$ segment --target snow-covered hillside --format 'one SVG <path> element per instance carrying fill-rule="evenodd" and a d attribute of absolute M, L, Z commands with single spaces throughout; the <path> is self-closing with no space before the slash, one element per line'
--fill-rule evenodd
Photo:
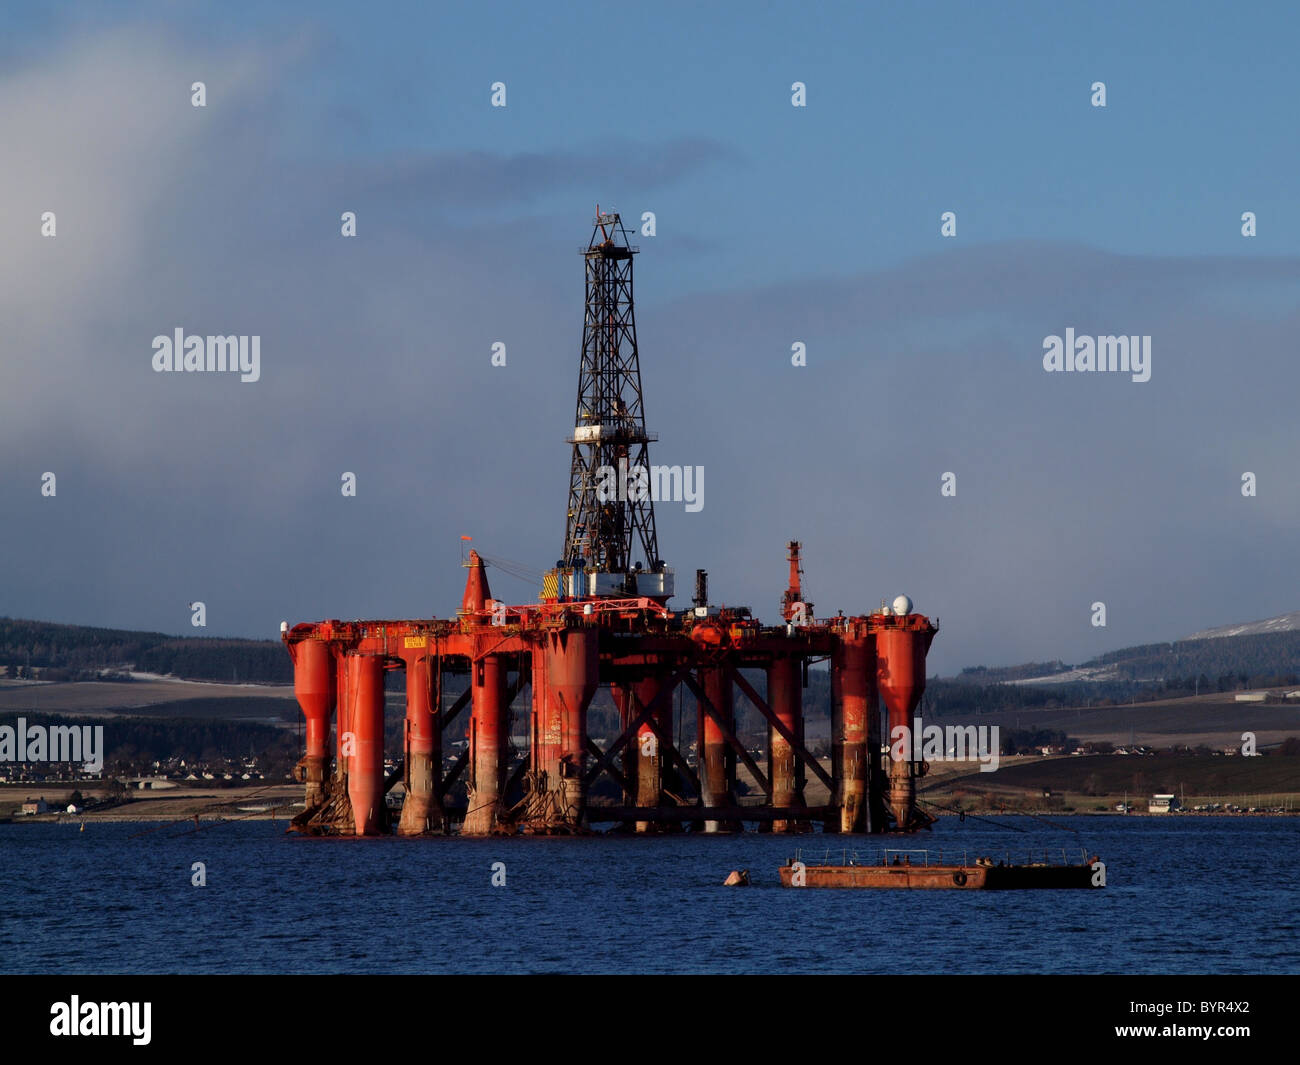
<path fill-rule="evenodd" d="M 1250 635 L 1255 635 L 1300 630 L 1300 611 L 1268 619 L 1212 628 L 1195 633 L 1184 639 L 1191 640 Z"/>

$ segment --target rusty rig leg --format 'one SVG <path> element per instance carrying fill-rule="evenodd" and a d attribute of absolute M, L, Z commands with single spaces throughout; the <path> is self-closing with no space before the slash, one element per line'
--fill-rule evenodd
<path fill-rule="evenodd" d="M 841 811 L 844 800 L 844 783 L 843 746 L 844 740 L 842 694 L 842 649 L 837 643 L 832 650 L 830 677 L 831 698 L 830 715 L 830 752 L 832 785 L 827 800 L 823 823 L 823 834 L 837 834 L 841 829 Z"/>
<path fill-rule="evenodd" d="M 531 781 L 532 797 L 523 826 L 529 832 L 558 833 L 585 831 L 585 801 L 586 713 L 598 683 L 599 656 L 598 631 L 590 627 L 572 627 L 548 632 L 543 636 L 542 680 L 534 669 L 534 734 L 538 747 Z"/>
<path fill-rule="evenodd" d="M 328 743 L 331 717 L 335 709 L 337 689 L 336 667 L 330 643 L 317 639 L 307 639 L 293 646 L 295 693 L 306 722 L 306 748 L 304 760 L 305 793 L 304 798 L 305 810 L 310 810 L 324 803 L 326 775 L 329 760 Z"/>
<path fill-rule="evenodd" d="M 889 775 L 889 805 L 898 831 L 908 831 L 913 827 L 915 820 L 915 786 L 914 763 L 905 760 L 891 761 Z"/>
<path fill-rule="evenodd" d="M 868 724 L 873 701 L 874 671 L 869 636 L 846 636 L 837 647 L 834 657 L 840 675 L 841 731 L 839 739 L 841 748 L 840 819 L 839 830 L 843 833 L 861 833 L 867 831 Z"/>
<path fill-rule="evenodd" d="M 501 656 L 488 654 L 481 657 L 471 668 L 470 776 L 467 788 L 468 807 L 461 834 L 468 836 L 487 836 L 495 830 L 501 802 L 502 778 L 506 768 L 504 754 L 507 743 L 505 713 L 506 675 Z"/>
<path fill-rule="evenodd" d="M 773 658 L 768 668 L 768 705 L 772 712 L 787 730 L 798 739 L 800 720 L 802 713 L 802 694 L 799 659 L 788 656 Z M 769 762 L 769 775 L 771 788 L 771 805 L 778 808 L 802 805 L 803 797 L 796 778 L 796 758 L 790 743 L 770 724 L 768 730 Z M 797 830 L 798 826 L 795 821 L 783 819 L 772 821 L 771 832 L 784 833 Z"/>
<path fill-rule="evenodd" d="M 874 834 L 886 833 L 888 829 L 888 812 L 886 799 L 887 773 L 883 766 L 881 751 L 881 720 L 882 714 L 874 683 L 871 688 L 872 695 L 868 704 L 866 750 L 866 816 L 865 831 Z"/>
<path fill-rule="evenodd" d="M 718 725 L 709 715 L 703 705 L 698 703 L 698 763 L 703 804 L 705 808 L 735 806 L 735 755 Z M 699 671 L 700 682 L 706 696 L 716 712 L 729 729 L 733 729 L 734 715 L 733 690 L 730 676 L 721 667 L 702 667 Z M 707 833 L 740 831 L 741 826 L 733 821 L 703 821 L 703 831 Z"/>
<path fill-rule="evenodd" d="M 420 835 L 430 832 L 439 832 L 442 827 L 442 811 L 439 797 L 435 793 L 435 778 L 441 767 L 441 727 L 433 712 L 435 692 L 441 704 L 440 657 L 423 654 L 411 662 L 407 669 L 406 684 L 406 794 L 398 829 L 398 835 Z"/>
<path fill-rule="evenodd" d="M 933 819 L 917 809 L 915 797 L 915 780 L 923 771 L 923 766 L 912 760 L 920 738 L 910 734 L 916 722 L 913 716 L 925 687 L 926 654 L 936 631 L 923 616 L 909 614 L 872 616 L 878 689 L 888 708 L 890 743 L 894 742 L 895 730 L 905 728 L 912 741 L 912 749 L 904 752 L 905 758 L 895 760 L 891 757 L 888 778 L 888 803 L 894 818 L 896 831 L 905 832 L 928 826 Z"/>
<path fill-rule="evenodd" d="M 634 736 L 632 742 L 625 747 L 621 755 L 621 771 L 626 784 L 623 790 L 623 801 L 625 806 L 636 806 L 639 792 L 638 778 L 639 758 L 636 743 L 640 736 Z M 634 698 L 635 684 L 627 681 L 611 682 L 610 690 L 619 718 L 620 730 L 625 730 L 635 715 L 637 708 Z M 623 832 L 635 831 L 635 822 L 625 820 L 620 827 Z"/>
<path fill-rule="evenodd" d="M 354 749 L 348 780 L 348 792 L 353 814 L 355 835 L 378 835 L 385 825 L 383 748 L 384 730 L 384 660 L 382 656 L 370 654 L 353 654 L 348 656 L 354 710 L 351 721 Z"/>
<path fill-rule="evenodd" d="M 658 738 L 648 722 L 641 726 L 634 740 L 636 750 L 634 756 L 636 767 L 636 805 L 643 808 L 657 808 L 663 803 L 663 759 Z M 636 696 L 636 712 L 653 702 L 662 687 L 663 677 L 652 675 L 637 682 L 633 689 Z M 671 703 L 667 703 L 653 715 L 664 730 L 671 728 Z M 662 825 L 657 822 L 637 821 L 635 829 L 638 834 L 660 829 Z"/>

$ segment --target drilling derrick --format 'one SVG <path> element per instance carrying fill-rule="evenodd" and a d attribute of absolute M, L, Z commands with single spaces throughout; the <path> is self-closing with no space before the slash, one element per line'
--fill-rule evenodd
<path fill-rule="evenodd" d="M 586 300 L 574 432 L 567 440 L 573 450 L 564 547 L 553 584 L 548 573 L 543 599 L 641 596 L 664 602 L 673 595 L 673 572 L 666 568 L 658 552 L 647 445 L 657 437 L 646 432 L 634 313 L 633 258 L 636 253 L 618 213 L 601 213 L 598 207 L 589 244 L 585 250 Z"/>

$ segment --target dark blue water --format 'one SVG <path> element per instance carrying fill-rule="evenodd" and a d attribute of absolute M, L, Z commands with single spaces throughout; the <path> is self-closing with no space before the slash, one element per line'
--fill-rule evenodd
<path fill-rule="evenodd" d="M 183 825 L 130 841 L 145 825 L 0 825 L 0 973 L 596 972 L 601 973 L 1300 973 L 1296 879 L 1300 818 L 1064 818 L 1078 835 L 1026 819 L 1005 818 L 1027 834 L 945 817 L 931 836 L 889 846 L 941 847 L 949 857 L 987 853 L 1023 861 L 1029 849 L 1077 857 L 1081 845 L 1106 859 L 1108 886 L 1103 891 L 937 892 L 791 890 L 778 887 L 776 868 L 800 846 L 807 857 L 821 857 L 837 837 L 706 837 L 476 840 L 306 839 L 284 836 L 284 823 L 231 822 L 188 836 Z M 729 870 L 749 867 L 755 886 L 736 890 L 719 886 Z M 191 887 L 191 865 L 206 863 L 207 887 Z M 507 886 L 491 887 L 492 862 L 505 862 Z M 878 840 L 848 840 L 862 855 L 880 853 Z"/>

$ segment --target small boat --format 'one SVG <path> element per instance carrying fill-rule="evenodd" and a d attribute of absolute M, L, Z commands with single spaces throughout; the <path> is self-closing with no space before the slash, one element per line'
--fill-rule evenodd
<path fill-rule="evenodd" d="M 988 890 L 1009 889 L 1078 889 L 1105 887 L 1105 865 L 1095 856 L 1074 864 L 1041 862 L 1017 864 L 981 856 L 969 863 L 964 855 L 960 863 L 931 862 L 929 851 L 886 851 L 880 862 L 843 858 L 841 864 L 805 862 L 799 854 L 778 870 L 782 887 Z"/>

